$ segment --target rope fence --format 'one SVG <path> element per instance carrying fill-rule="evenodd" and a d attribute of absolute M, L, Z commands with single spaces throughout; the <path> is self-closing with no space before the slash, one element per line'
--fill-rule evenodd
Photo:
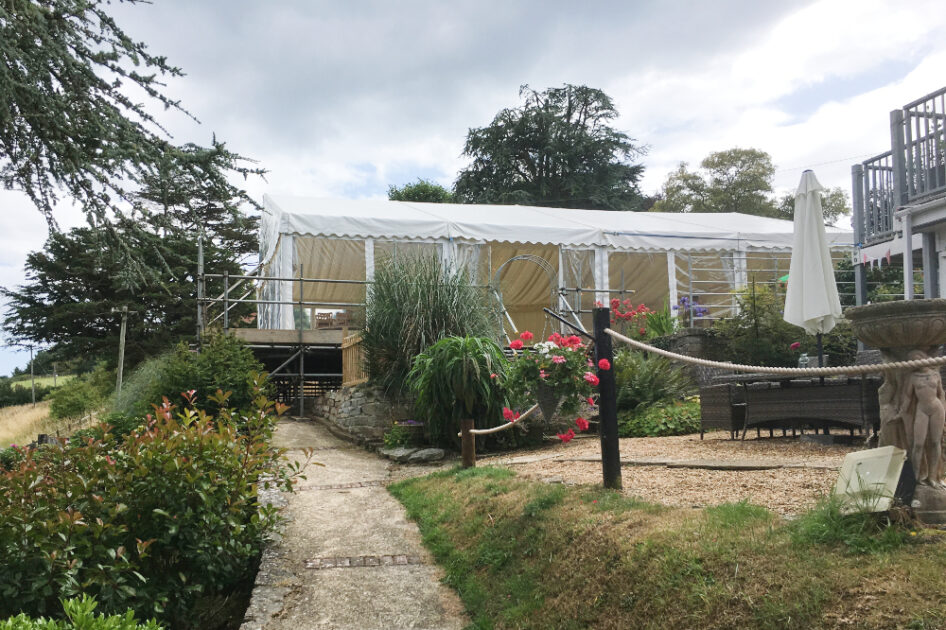
<path fill-rule="evenodd" d="M 603 331 L 610 336 L 635 348 L 671 359 L 703 366 L 746 372 L 798 376 L 826 376 L 857 375 L 903 369 L 913 369 L 946 365 L 946 356 L 934 357 L 923 359 L 875 364 L 831 367 L 807 368 L 795 368 L 764 366 L 756 366 L 696 358 L 672 352 L 634 340 L 608 328 Z"/>

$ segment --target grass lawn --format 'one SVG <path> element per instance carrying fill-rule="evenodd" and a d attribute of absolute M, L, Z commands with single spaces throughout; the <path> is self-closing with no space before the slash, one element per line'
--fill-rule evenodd
<path fill-rule="evenodd" d="M 477 628 L 579 629 L 584 628 L 720 629 L 739 628 L 890 628 L 929 629 L 946 627 L 946 536 L 936 530 L 918 530 L 908 522 L 894 527 L 871 516 L 842 517 L 835 508 L 827 504 L 789 523 L 763 508 L 746 503 L 727 504 L 699 510 L 661 507 L 593 487 L 553 485 L 521 479 L 507 469 L 485 467 L 444 472 L 395 484 L 389 488 L 418 523 L 426 544 L 446 572 L 446 582 L 458 590 Z"/>
<path fill-rule="evenodd" d="M 11 381 L 11 386 L 16 387 L 29 389 L 31 385 L 31 381 L 28 374 L 24 376 L 19 376 Z M 51 388 L 54 384 L 54 376 L 37 376 L 35 379 L 37 387 L 42 386 Z M 72 374 L 58 375 L 55 379 L 56 386 L 60 386 L 76 377 Z"/>

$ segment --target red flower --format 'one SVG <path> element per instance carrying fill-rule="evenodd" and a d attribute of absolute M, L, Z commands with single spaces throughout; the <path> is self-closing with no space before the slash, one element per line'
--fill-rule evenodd
<path fill-rule="evenodd" d="M 511 349 L 515 350 L 519 350 L 523 348 L 523 343 L 521 340 L 517 339 L 515 340 L 514 340 L 509 344 Z"/>
<path fill-rule="evenodd" d="M 795 351 L 793 350 L 798 350 L 801 346 L 800 342 L 793 342 L 790 346 L 790 350 Z"/>
<path fill-rule="evenodd" d="M 490 374 L 490 379 L 496 380 L 495 379 L 497 378 L 497 374 L 493 373 Z"/>
<path fill-rule="evenodd" d="M 581 417 L 578 417 L 575 422 L 575 423 L 580 431 L 584 431 L 588 430 L 589 426 L 589 422 L 585 419 Z"/>
<path fill-rule="evenodd" d="M 560 433 L 556 435 L 563 443 L 567 443 L 572 440 L 575 436 L 574 430 L 570 429 L 565 433 Z"/>
<path fill-rule="evenodd" d="M 589 405 L 591 406 L 595 406 L 596 403 L 592 397 L 588 397 L 586 400 Z"/>
<path fill-rule="evenodd" d="M 511 422 L 515 422 L 520 417 L 520 413 L 514 411 L 504 406 L 503 411 L 503 416 L 507 421 Z"/>
<path fill-rule="evenodd" d="M 585 372 L 583 378 L 589 383 L 593 386 L 597 386 L 600 381 L 598 377 L 590 372 Z"/>
<path fill-rule="evenodd" d="M 598 368 L 603 371 L 610 370 L 611 364 L 609 360 L 605 358 L 603 358 L 598 361 Z"/>
<path fill-rule="evenodd" d="M 548 337 L 548 341 L 552 342 L 559 346 L 563 345 L 562 344 L 562 336 L 558 333 L 553 333 Z"/>
<path fill-rule="evenodd" d="M 534 335 L 529 331 L 524 331 L 520 334 L 520 338 L 524 341 L 529 341 L 533 339 Z"/>
<path fill-rule="evenodd" d="M 576 335 L 571 335 L 563 340 L 562 344 L 566 347 L 577 347 L 582 345 L 581 338 Z"/>
<path fill-rule="evenodd" d="M 640 327 L 639 329 L 639 333 L 640 335 L 644 335 L 646 334 L 646 330 L 644 327 Z"/>

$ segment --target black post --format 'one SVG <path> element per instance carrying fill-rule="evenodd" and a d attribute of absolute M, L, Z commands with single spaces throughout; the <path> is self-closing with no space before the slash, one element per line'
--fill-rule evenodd
<path fill-rule="evenodd" d="M 603 331 L 610 326 L 610 309 L 605 307 L 596 307 L 593 312 L 595 344 L 595 362 L 605 359 L 612 365 L 608 370 L 596 369 L 599 380 L 599 429 L 601 444 L 603 482 L 604 488 L 617 489 L 622 488 L 621 468 L 619 446 L 616 401 L 616 386 L 613 367 L 614 360 L 611 337 Z"/>
<path fill-rule="evenodd" d="M 823 335 L 819 332 L 816 337 L 817 344 L 818 364 L 818 368 L 824 367 Z M 820 385 L 824 386 L 825 377 L 821 375 L 820 380 Z"/>

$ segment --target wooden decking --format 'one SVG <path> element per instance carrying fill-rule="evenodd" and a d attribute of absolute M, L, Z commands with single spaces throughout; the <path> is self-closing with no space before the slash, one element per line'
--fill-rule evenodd
<path fill-rule="evenodd" d="M 289 345 L 297 345 L 301 344 L 307 346 L 330 346 L 340 348 L 346 331 L 338 329 L 292 330 L 258 329 L 253 328 L 241 328 L 237 329 L 230 329 L 229 333 L 251 345 L 264 345 L 268 346 Z"/>

